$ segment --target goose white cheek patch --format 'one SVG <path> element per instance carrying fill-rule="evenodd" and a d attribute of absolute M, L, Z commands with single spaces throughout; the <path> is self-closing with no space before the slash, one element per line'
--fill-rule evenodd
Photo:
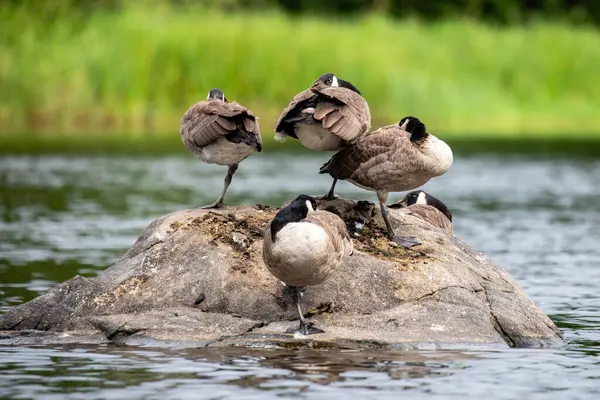
<path fill-rule="evenodd" d="M 308 200 L 306 200 L 306 204 L 308 211 L 309 212 L 311 212 L 315 211 L 313 207 L 312 206 L 311 202 Z"/>
<path fill-rule="evenodd" d="M 427 203 L 426 196 L 425 192 L 420 192 L 417 199 L 416 204 L 421 204 L 426 205 Z"/>
<path fill-rule="evenodd" d="M 339 84 L 337 78 L 334 76 L 332 80 L 332 82 L 331 86 L 334 87 L 339 87 Z"/>

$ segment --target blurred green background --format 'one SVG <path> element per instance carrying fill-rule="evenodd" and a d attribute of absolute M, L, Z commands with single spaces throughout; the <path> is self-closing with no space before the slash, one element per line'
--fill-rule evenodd
<path fill-rule="evenodd" d="M 600 1 L 454 0 L 450 1 L 386 0 L 203 0 L 199 1 L 171 0 L 128 1 L 122 0 L 4 1 L 0 3 L 0 128 L 3 146 L 29 148 L 32 143 L 109 141 L 138 143 L 159 140 L 179 146 L 179 119 L 190 105 L 205 98 L 210 87 L 221 87 L 229 98 L 250 107 L 259 117 L 266 144 L 272 140 L 274 121 L 292 97 L 326 71 L 355 83 L 370 104 L 374 127 L 398 122 L 404 115 L 419 115 L 431 131 L 452 139 L 561 138 L 581 140 L 600 138 Z"/>

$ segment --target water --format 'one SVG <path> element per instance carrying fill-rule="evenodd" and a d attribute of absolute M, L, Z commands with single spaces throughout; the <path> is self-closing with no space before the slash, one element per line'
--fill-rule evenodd
<path fill-rule="evenodd" d="M 136 348 L 101 346 L 0 347 L 0 398 L 72 399 L 113 398 L 140 399 L 231 398 L 391 398 L 403 393 L 410 397 L 478 399 L 484 395 L 490 399 L 541 398 L 592 399 L 600 395 L 600 295 L 596 285 L 600 280 L 600 160 L 591 158 L 495 155 L 457 157 L 450 173 L 427 184 L 424 188 L 447 203 L 455 216 L 455 234 L 503 265 L 541 308 L 560 326 L 569 342 L 565 348 L 537 350 L 528 349 L 397 352 L 282 350 Z M 226 169 L 202 164 L 185 155 L 179 156 L 126 157 L 82 156 L 5 156 L 0 159 L 0 311 L 29 300 L 76 274 L 91 276 L 112 263 L 129 247 L 146 225 L 161 214 L 212 202 L 218 195 Z M 261 202 L 275 206 L 300 193 L 325 194 L 331 181 L 313 173 L 328 156 L 278 154 L 250 158 L 242 164 L 229 191 L 228 204 Z M 375 200 L 373 195 L 341 182 L 337 192 L 344 197 Z"/>

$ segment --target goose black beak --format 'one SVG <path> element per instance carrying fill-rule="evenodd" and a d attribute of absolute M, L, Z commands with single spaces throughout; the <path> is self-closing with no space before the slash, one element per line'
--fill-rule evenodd
<path fill-rule="evenodd" d="M 399 201 L 390 205 L 387 206 L 390 208 L 395 209 L 399 208 L 403 208 L 407 207 L 406 201 L 407 200 L 403 199 Z"/>

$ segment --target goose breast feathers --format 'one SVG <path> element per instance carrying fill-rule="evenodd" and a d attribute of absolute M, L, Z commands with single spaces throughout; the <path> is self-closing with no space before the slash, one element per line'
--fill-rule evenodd
<path fill-rule="evenodd" d="M 274 241 L 271 234 L 270 222 L 265 231 L 263 247 L 263 258 L 267 267 L 272 274 L 282 281 L 291 286 L 307 286 L 320 284 L 328 278 L 341 264 L 345 256 L 352 253 L 353 246 L 343 221 L 335 214 L 325 211 L 318 210 L 308 214 L 306 218 L 298 222 L 291 222 L 278 231 Z"/>

